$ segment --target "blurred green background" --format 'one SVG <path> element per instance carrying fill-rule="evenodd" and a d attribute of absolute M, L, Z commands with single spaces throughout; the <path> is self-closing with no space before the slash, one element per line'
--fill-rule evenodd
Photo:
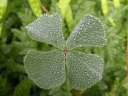
<path fill-rule="evenodd" d="M 39 0 L 24 0 L 0 0 L 0 96 L 66 96 L 63 86 L 58 89 L 46 90 L 41 89 L 34 84 L 28 77 L 25 71 L 23 61 L 24 57 L 30 49 L 38 50 L 43 51 L 48 51 L 56 48 L 47 44 L 34 41 L 28 37 L 26 28 L 24 27 L 46 12 L 51 14 L 55 12 L 60 13 L 63 20 L 62 24 L 63 28 L 63 33 L 66 40 L 72 31 L 74 27 L 85 14 L 92 14 L 101 20 L 105 28 L 106 32 L 107 42 L 105 46 L 101 48 L 87 47 L 79 48 L 75 49 L 87 53 L 95 53 L 103 57 L 105 62 L 104 63 L 104 68 L 103 79 L 95 85 L 89 89 L 85 90 L 83 94 L 81 94 L 81 91 L 71 90 L 72 96 L 128 96 L 128 81 L 126 81 L 126 41 L 128 29 L 128 0 Z"/>

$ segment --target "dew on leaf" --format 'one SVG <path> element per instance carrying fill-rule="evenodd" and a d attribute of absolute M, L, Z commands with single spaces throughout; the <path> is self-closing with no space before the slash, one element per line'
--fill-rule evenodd
<path fill-rule="evenodd" d="M 65 78 L 65 70 L 64 55 L 63 53 L 62 55 L 60 50 L 56 51 L 44 52 L 34 51 L 30 51 L 25 58 L 24 63 L 25 61 L 25 65 L 26 71 L 31 79 L 35 82 L 35 84 L 42 88 L 47 89 L 53 88 L 53 87 L 61 85 L 63 82 L 64 84 Z"/>
<path fill-rule="evenodd" d="M 66 63 L 68 67 L 69 79 L 70 82 L 72 87 L 76 89 L 84 89 L 88 88 L 92 86 L 100 80 L 102 76 L 103 70 L 103 65 L 102 67 L 103 62 L 102 58 L 100 56 L 92 54 L 86 54 L 76 51 L 71 51 L 67 53 L 66 57 L 67 63 Z"/>
<path fill-rule="evenodd" d="M 65 76 L 65 64 L 67 65 L 68 71 L 69 81 L 72 88 L 77 89 L 84 89 L 88 88 L 92 86 L 100 80 L 101 80 L 103 71 L 103 61 L 101 57 L 95 54 L 85 54 L 81 52 L 70 50 L 76 47 L 85 46 L 103 46 L 106 40 L 105 37 L 105 32 L 103 26 L 99 20 L 95 17 L 91 15 L 86 15 L 76 26 L 65 44 L 64 38 L 62 34 L 62 30 L 60 14 L 56 13 L 52 15 L 49 15 L 45 14 L 26 27 L 27 28 L 29 32 L 28 33 L 31 38 L 38 41 L 47 43 L 59 48 L 60 50 L 52 51 L 48 52 L 30 51 L 28 53 L 24 60 L 25 64 L 26 71 L 29 76 L 35 83 L 37 85 L 42 88 L 47 89 L 53 88 L 59 86 L 64 83 L 66 77 Z"/>
<path fill-rule="evenodd" d="M 95 17 L 91 15 L 85 15 L 85 16 L 75 27 L 72 33 L 69 37 L 66 43 L 68 48 L 71 49 L 76 47 L 85 46 L 95 46 L 100 47 L 104 45 L 106 40 L 105 37 L 106 33 L 105 35 L 105 31 L 104 28 L 101 22 Z"/>
<path fill-rule="evenodd" d="M 52 15 L 45 14 L 38 18 L 38 19 L 31 23 L 27 26 L 26 27 L 26 28 L 28 31 L 29 36 L 34 40 L 47 43 L 55 46 L 61 49 L 63 49 L 63 48 L 65 44 L 64 38 L 62 33 L 62 29 L 61 22 L 62 21 L 58 13 L 56 13 Z"/>

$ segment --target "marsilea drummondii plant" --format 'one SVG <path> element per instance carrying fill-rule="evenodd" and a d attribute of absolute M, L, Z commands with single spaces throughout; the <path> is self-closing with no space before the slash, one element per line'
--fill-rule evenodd
<path fill-rule="evenodd" d="M 44 42 L 54 46 L 58 48 L 58 50 L 54 50 L 49 52 L 43 52 L 31 50 L 29 51 L 24 60 L 26 71 L 29 77 L 33 80 L 35 84 L 42 88 L 46 89 L 50 89 L 61 85 L 65 82 L 66 78 L 68 78 L 71 87 L 75 89 L 85 89 L 90 87 L 97 83 L 102 78 L 103 68 L 103 59 L 99 56 L 95 54 L 86 54 L 78 51 L 72 50 L 77 47 L 88 46 L 93 46 L 100 47 L 104 45 L 106 40 L 105 35 L 105 31 L 103 26 L 99 19 L 91 15 L 85 15 L 83 19 L 76 25 L 73 31 L 67 40 L 68 41 L 65 41 L 62 33 L 62 27 L 61 23 L 62 19 L 58 13 L 54 13 L 53 15 L 44 14 L 44 15 L 40 17 L 36 20 L 28 25 L 26 28 L 31 39 L 41 42 Z"/>

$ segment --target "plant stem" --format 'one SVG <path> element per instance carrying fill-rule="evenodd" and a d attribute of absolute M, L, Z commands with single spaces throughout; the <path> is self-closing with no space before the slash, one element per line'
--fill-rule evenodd
<path fill-rule="evenodd" d="M 69 82 L 68 69 L 66 65 L 65 64 L 66 74 L 66 82 L 65 82 L 67 87 L 68 95 L 69 96 L 71 96 L 70 91 Z"/>
<path fill-rule="evenodd" d="M 43 10 L 48 14 L 50 15 L 50 13 L 43 5 L 40 0 L 39 1 L 40 5 Z"/>

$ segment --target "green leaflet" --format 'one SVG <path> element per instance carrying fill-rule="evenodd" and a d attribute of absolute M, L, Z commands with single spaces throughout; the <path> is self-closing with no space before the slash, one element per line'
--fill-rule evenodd
<path fill-rule="evenodd" d="M 38 0 L 28 0 L 29 3 L 34 13 L 37 17 L 39 17 L 43 14 L 42 13 L 40 5 L 40 1 Z"/>
<path fill-rule="evenodd" d="M 84 54 L 84 53 L 71 50 L 71 49 L 82 46 L 102 46 L 104 45 L 106 40 L 105 36 L 105 32 L 103 26 L 99 20 L 95 17 L 91 15 L 85 15 L 83 19 L 78 23 L 69 37 L 65 44 L 64 38 L 62 32 L 61 23 L 61 19 L 58 13 L 54 13 L 56 14 L 50 15 L 45 14 L 26 27 L 29 32 L 28 33 L 31 38 L 38 41 L 47 43 L 53 45 L 57 47 L 62 50 L 50 51 L 50 52 L 30 51 L 29 51 L 24 60 L 26 71 L 28 75 L 35 83 L 37 85 L 42 88 L 47 89 L 49 89 L 62 85 L 65 81 L 68 82 L 66 79 L 66 71 L 68 74 L 69 78 L 69 81 L 72 88 L 77 89 L 84 89 L 88 88 L 92 86 L 100 80 L 101 80 L 103 71 L 103 61 L 101 57 L 95 54 Z M 68 68 L 68 73 L 65 69 Z"/>
<path fill-rule="evenodd" d="M 61 49 L 63 49 L 65 44 L 64 38 L 62 33 L 62 29 L 61 22 L 62 21 L 58 13 L 54 13 L 56 14 L 50 15 L 45 14 L 36 20 L 32 23 L 31 23 L 27 26 L 26 27 L 28 31 L 29 36 L 34 40 L 47 43 L 55 46 Z"/>
<path fill-rule="evenodd" d="M 69 79 L 70 82 L 72 87 L 75 89 L 85 89 L 90 87 L 96 83 L 100 80 L 101 80 L 103 71 L 103 59 L 99 56 L 95 54 L 85 54 L 81 52 L 75 51 L 70 51 L 72 52 L 68 52 L 66 56 L 67 63 L 66 63 L 68 67 Z"/>
<path fill-rule="evenodd" d="M 83 19 L 76 25 L 72 33 L 69 37 L 66 43 L 68 48 L 70 49 L 83 46 L 95 46 L 99 47 L 104 45 L 106 41 L 105 36 L 105 31 L 102 24 L 101 24 L 100 20 L 99 20 L 95 17 L 91 15 L 85 15 Z"/>
<path fill-rule="evenodd" d="M 25 58 L 25 67 L 28 74 L 31 79 L 40 87 L 46 89 L 50 89 L 57 86 L 62 85 L 60 84 L 64 83 L 65 79 L 65 68 L 64 53 L 61 52 L 63 51 L 58 50 L 56 51 L 45 52 L 33 51 L 29 51 L 29 52 Z"/>

